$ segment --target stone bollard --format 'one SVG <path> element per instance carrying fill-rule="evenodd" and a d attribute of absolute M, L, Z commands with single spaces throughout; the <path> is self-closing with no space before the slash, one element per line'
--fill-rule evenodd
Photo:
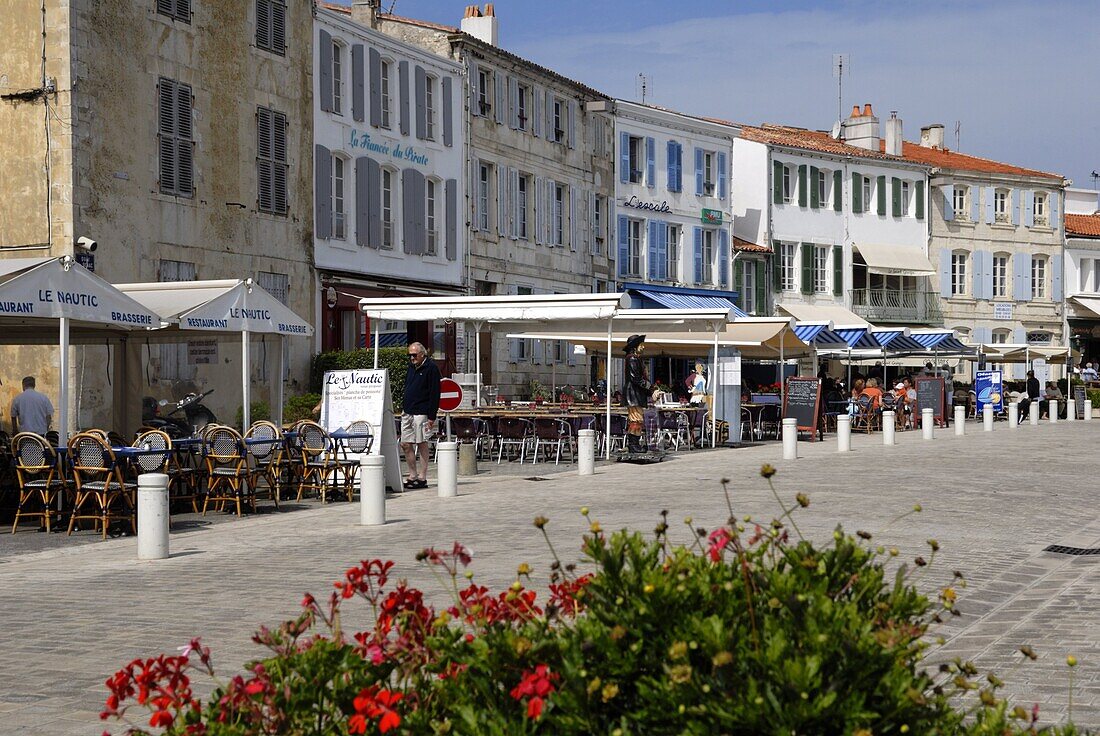
<path fill-rule="evenodd" d="M 437 478 L 438 496 L 442 498 L 457 496 L 457 460 L 458 442 L 438 442 L 436 449 Z"/>
<path fill-rule="evenodd" d="M 934 425 L 933 408 L 927 407 L 922 410 L 921 426 L 923 439 L 928 440 L 932 440 L 934 437 Z"/>
<path fill-rule="evenodd" d="M 1029 408 L 1029 423 L 1034 426 L 1038 426 L 1040 417 L 1040 400 L 1033 400 Z"/>
<path fill-rule="evenodd" d="M 583 429 L 578 431 L 578 475 L 590 475 L 594 474 L 595 457 L 595 430 L 589 429 Z"/>
<path fill-rule="evenodd" d="M 882 424 L 883 446 L 891 446 L 896 444 L 895 440 L 896 422 L 896 411 L 884 411 L 882 415 Z"/>
<path fill-rule="evenodd" d="M 956 405 L 954 408 L 954 414 L 955 432 L 956 436 L 963 436 L 965 433 L 965 421 L 966 407 L 961 405 Z"/>
<path fill-rule="evenodd" d="M 783 460 L 792 460 L 797 459 L 797 443 L 798 439 L 797 418 L 784 418 L 782 421 L 782 433 L 783 455 Z"/>
<path fill-rule="evenodd" d="M 993 406 L 990 402 L 983 406 L 983 419 L 984 431 L 988 432 L 992 432 L 994 427 L 994 417 Z"/>
<path fill-rule="evenodd" d="M 145 473 L 138 476 L 137 513 L 138 560 L 164 559 L 169 557 L 169 514 L 168 475 L 160 473 Z"/>
<path fill-rule="evenodd" d="M 385 502 L 386 493 L 385 478 L 385 457 L 381 455 L 365 455 L 360 455 L 360 525 L 382 525 L 386 523 Z"/>
<path fill-rule="evenodd" d="M 462 477 L 471 477 L 478 475 L 478 470 L 476 444 L 472 442 L 464 442 L 459 444 L 458 457 L 458 474 Z"/>
<path fill-rule="evenodd" d="M 1092 421 L 1092 404 L 1091 400 L 1086 399 L 1084 402 L 1084 412 L 1083 421 Z"/>
<path fill-rule="evenodd" d="M 1011 401 L 1008 406 L 1008 414 L 1009 428 L 1014 430 L 1018 428 L 1019 420 L 1019 403 L 1016 401 Z"/>
<path fill-rule="evenodd" d="M 1055 399 L 1050 399 L 1049 402 L 1049 423 L 1053 424 L 1058 422 L 1058 401 Z"/>
<path fill-rule="evenodd" d="M 1066 421 L 1076 421 L 1076 401 L 1072 398 L 1067 398 L 1067 414 Z"/>
<path fill-rule="evenodd" d="M 849 452 L 851 449 L 851 417 L 845 414 L 837 416 L 836 420 L 837 434 L 837 452 Z"/>

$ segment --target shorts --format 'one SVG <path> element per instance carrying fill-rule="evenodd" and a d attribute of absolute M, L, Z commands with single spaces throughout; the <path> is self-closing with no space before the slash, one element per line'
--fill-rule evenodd
<path fill-rule="evenodd" d="M 417 415 L 403 414 L 401 418 L 401 431 L 400 442 L 405 443 L 419 444 L 429 442 L 435 430 L 428 430 L 427 423 L 429 420 L 426 415 Z"/>

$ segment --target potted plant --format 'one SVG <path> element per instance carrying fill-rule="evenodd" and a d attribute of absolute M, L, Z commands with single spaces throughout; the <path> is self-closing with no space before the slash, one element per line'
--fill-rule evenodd
<path fill-rule="evenodd" d="M 549 393 L 545 387 L 538 380 L 532 379 L 529 384 L 529 391 L 530 399 L 534 402 L 536 406 L 541 406 L 546 400 Z"/>

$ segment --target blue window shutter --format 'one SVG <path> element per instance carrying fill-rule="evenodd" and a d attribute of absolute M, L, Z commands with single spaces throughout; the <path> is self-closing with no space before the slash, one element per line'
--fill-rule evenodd
<path fill-rule="evenodd" d="M 683 170 L 683 145 L 679 143 L 676 143 L 676 177 L 675 192 L 683 192 L 682 178 Z"/>
<path fill-rule="evenodd" d="M 943 212 L 945 221 L 952 221 L 955 219 L 954 206 L 954 185 L 945 185 L 942 187 L 943 197 Z"/>
<path fill-rule="evenodd" d="M 668 223 L 661 221 L 657 221 L 657 258 L 658 266 L 657 271 L 659 280 L 667 280 L 668 276 L 667 262 L 668 246 Z"/>
<path fill-rule="evenodd" d="M 1063 300 L 1063 259 L 1061 255 L 1053 255 L 1050 260 L 1051 282 L 1051 297 L 1055 302 Z"/>
<path fill-rule="evenodd" d="M 352 105 L 352 116 L 355 121 L 364 122 L 365 96 L 365 82 L 364 77 L 365 73 L 364 48 L 363 44 L 353 44 L 351 56 L 352 64 Z"/>
<path fill-rule="evenodd" d="M 658 221 L 649 219 L 648 224 L 647 251 L 647 271 L 649 280 L 657 280 L 659 276 L 657 251 L 658 241 Z"/>
<path fill-rule="evenodd" d="M 1010 220 L 1013 225 L 1020 225 L 1020 190 L 1016 189 L 1011 189 L 1011 207 Z"/>
<path fill-rule="evenodd" d="M 627 276 L 628 260 L 629 222 L 629 218 L 621 214 L 618 218 L 618 234 L 619 238 L 618 259 L 618 273 L 621 278 Z"/>
<path fill-rule="evenodd" d="M 1029 228 L 1034 227 L 1034 192 L 1030 190 L 1025 190 L 1023 198 L 1023 225 Z"/>
<path fill-rule="evenodd" d="M 976 185 L 969 188 L 971 199 L 971 222 L 976 223 L 980 221 L 981 205 L 980 206 L 982 188 Z"/>
<path fill-rule="evenodd" d="M 727 192 L 727 170 L 728 158 L 726 152 L 718 152 L 717 156 L 718 176 L 718 195 L 719 199 L 725 199 Z"/>
<path fill-rule="evenodd" d="M 1013 267 L 1013 296 L 1016 301 L 1029 301 L 1031 296 L 1031 285 L 1030 258 L 1027 253 L 1019 252 L 1012 255 Z"/>
<path fill-rule="evenodd" d="M 994 187 L 987 187 L 985 190 L 985 222 L 988 224 L 992 224 L 995 220 L 995 193 L 996 191 Z"/>
<path fill-rule="evenodd" d="M 940 251 L 940 295 L 944 298 L 949 298 L 952 296 L 951 285 L 951 258 L 952 254 L 950 250 L 945 249 Z"/>
<path fill-rule="evenodd" d="M 427 91 L 427 75 L 425 69 L 418 65 L 414 67 L 415 111 L 415 135 L 417 139 L 424 140 L 427 136 L 427 110 L 426 105 Z"/>
<path fill-rule="evenodd" d="M 332 72 L 333 50 L 331 34 L 324 30 L 319 30 L 320 106 L 323 111 L 333 111 L 333 83 Z"/>
<path fill-rule="evenodd" d="M 704 192 L 704 151 L 700 148 L 696 147 L 694 150 L 696 183 L 696 196 L 702 196 Z"/>
<path fill-rule="evenodd" d="M 983 252 L 976 250 L 971 253 L 970 260 L 972 283 L 972 296 L 976 299 L 981 299 L 983 292 L 982 259 Z"/>
<path fill-rule="evenodd" d="M 729 239 L 729 231 L 723 228 L 718 232 L 719 238 L 719 286 L 724 289 L 729 289 L 729 263 L 730 259 L 729 252 L 730 248 Z"/>
<path fill-rule="evenodd" d="M 448 147 L 453 147 L 453 127 L 452 78 L 448 76 L 441 79 L 441 91 L 442 99 L 441 104 L 442 126 L 442 136 L 443 144 Z"/>
<path fill-rule="evenodd" d="M 1017 344 L 1027 344 L 1027 332 L 1025 328 L 1020 327 L 1013 330 L 1013 342 Z"/>
<path fill-rule="evenodd" d="M 666 148 L 666 166 L 667 189 L 671 192 L 676 192 L 675 184 L 676 180 L 675 174 L 676 160 L 676 149 L 677 143 L 672 140 L 668 140 Z"/>
<path fill-rule="evenodd" d="M 646 182 L 648 188 L 655 188 L 656 172 L 656 164 L 655 141 L 654 137 L 647 137 L 645 141 L 646 169 Z"/>
<path fill-rule="evenodd" d="M 693 264 L 694 268 L 693 277 L 693 283 L 698 284 L 702 283 L 703 261 L 703 249 L 702 245 L 703 235 L 703 231 L 701 227 L 697 226 L 693 230 Z"/>
<path fill-rule="evenodd" d="M 538 87 L 533 87 L 531 94 L 531 107 L 533 114 L 531 117 L 531 131 L 535 137 L 542 138 L 542 123 L 544 115 L 543 102 L 543 91 Z"/>
<path fill-rule="evenodd" d="M 398 63 L 399 84 L 400 88 L 399 103 L 398 107 L 399 111 L 399 127 L 401 134 L 407 136 L 410 132 L 410 97 L 409 64 L 407 60 L 403 60 Z"/>
<path fill-rule="evenodd" d="M 981 298 L 988 300 L 993 298 L 993 270 L 992 266 L 993 260 L 993 253 L 989 251 L 983 251 L 982 268 L 982 294 Z"/>
<path fill-rule="evenodd" d="M 1054 229 L 1058 229 L 1061 223 L 1058 217 L 1058 190 L 1053 190 L 1048 194 L 1047 203 L 1049 212 L 1048 217 L 1049 226 Z"/>
<path fill-rule="evenodd" d="M 315 181 L 314 190 L 316 194 L 315 199 L 315 233 L 318 238 L 326 239 L 331 237 L 332 187 L 332 157 L 331 150 L 319 144 L 315 144 Z"/>
<path fill-rule="evenodd" d="M 619 154 L 620 160 L 620 182 L 625 183 L 629 182 L 630 174 L 630 153 L 629 149 L 630 143 L 630 135 L 623 131 L 620 135 L 620 150 Z M 552 137 L 552 131 L 548 131 L 549 135 Z"/>

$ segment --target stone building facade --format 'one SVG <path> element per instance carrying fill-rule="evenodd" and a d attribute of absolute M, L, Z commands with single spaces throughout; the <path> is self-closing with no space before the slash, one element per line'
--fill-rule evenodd
<path fill-rule="evenodd" d="M 73 254 L 77 237 L 95 239 L 94 272 L 112 282 L 253 278 L 309 321 L 313 321 L 312 232 L 312 101 L 310 85 L 312 7 L 307 3 L 164 0 L 48 1 L 41 3 L 9 3 L 0 18 L 0 147 L 0 258 Z M 218 385 L 210 403 L 222 421 L 231 421 L 241 396 L 231 388 L 240 375 L 239 347 L 223 343 L 220 360 L 212 365 L 190 365 L 187 345 L 141 348 L 139 369 L 146 393 L 167 398 Z M 79 404 L 74 425 L 133 428 L 133 399 L 108 385 L 102 366 L 111 358 L 106 347 L 74 347 L 72 385 Z M 56 349 L 14 349 L 3 379 L 7 390 L 23 372 L 37 372 L 47 393 L 56 391 L 56 380 L 41 364 L 58 365 Z M 289 342 L 288 393 L 303 389 L 311 345 L 303 337 Z M 270 381 L 262 343 L 254 345 L 254 400 L 264 400 Z M 132 402 L 128 419 L 111 414 L 122 401 Z"/>

